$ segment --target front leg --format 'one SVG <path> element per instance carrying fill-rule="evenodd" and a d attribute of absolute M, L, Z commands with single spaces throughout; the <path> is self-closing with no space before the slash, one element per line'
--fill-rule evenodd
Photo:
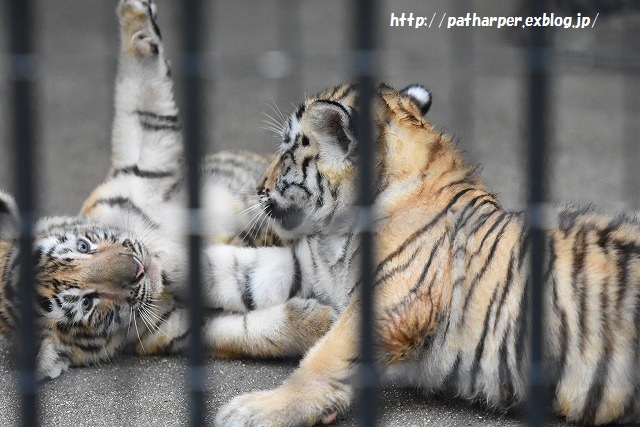
<path fill-rule="evenodd" d="M 359 342 L 357 328 L 359 323 L 358 302 L 355 298 L 327 335 L 314 346 L 303 360 L 299 368 L 276 390 L 257 392 L 237 397 L 221 409 L 216 418 L 216 426 L 311 426 L 323 420 L 329 421 L 336 412 L 345 411 L 351 403 L 353 392 L 351 381 Z"/>
<path fill-rule="evenodd" d="M 301 356 L 327 332 L 336 319 L 335 309 L 305 297 L 302 272 L 293 248 L 275 247 L 252 248 L 223 245 L 213 245 L 205 251 L 210 270 L 205 283 L 204 304 L 211 308 L 221 308 L 224 312 L 209 319 L 204 328 L 206 343 L 217 357 L 268 357 Z"/>

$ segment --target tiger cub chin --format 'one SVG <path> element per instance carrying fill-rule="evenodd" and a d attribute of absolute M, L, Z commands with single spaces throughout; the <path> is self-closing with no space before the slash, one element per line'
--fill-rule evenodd
<path fill-rule="evenodd" d="M 528 274 L 528 235 L 524 214 L 505 210 L 450 140 L 423 118 L 419 100 L 431 98 L 418 87 L 400 93 L 382 84 L 375 93 L 374 112 L 376 129 L 375 268 L 374 275 L 378 365 L 385 379 L 480 402 L 492 409 L 502 411 L 522 405 L 527 400 L 530 326 L 529 297 L 532 286 L 545 287 L 545 360 L 555 412 L 570 421 L 586 424 L 640 423 L 640 223 L 636 217 L 600 215 L 586 208 L 562 207 L 555 212 L 556 227 L 546 233 L 547 257 L 543 283 L 531 283 Z M 299 296 L 313 295 L 342 313 L 331 329 L 306 355 L 299 367 L 278 389 L 239 396 L 223 407 L 216 417 L 220 426 L 259 425 L 263 426 L 308 425 L 330 420 L 351 404 L 354 387 L 352 381 L 358 361 L 360 307 L 358 261 L 360 216 L 353 212 L 357 186 L 358 142 L 353 126 L 357 89 L 346 84 L 323 92 L 305 101 L 283 124 L 281 145 L 259 188 L 261 204 L 274 220 L 276 230 L 290 241 L 291 252 L 279 263 L 295 265 L 289 281 L 297 284 Z M 264 268 L 259 257 L 236 258 L 236 273 Z M 235 250 L 229 247 L 214 247 L 220 258 Z M 234 280 L 218 272 L 218 280 Z M 255 248 L 263 253 L 271 248 Z"/>
<path fill-rule="evenodd" d="M 109 359 L 129 344 L 140 354 L 170 353 L 182 350 L 189 340 L 188 312 L 181 303 L 188 291 L 185 234 L 189 217 L 183 183 L 183 148 L 180 123 L 173 95 L 173 84 L 156 20 L 156 6 L 152 0 L 120 0 L 117 10 L 121 40 L 118 70 L 115 87 L 115 114 L 111 139 L 112 156 L 110 173 L 86 200 L 79 216 L 42 218 L 34 226 L 34 248 L 19 248 L 17 210 L 12 196 L 0 191 L 0 332 L 10 334 L 15 330 L 19 314 L 17 264 L 19 250 L 33 250 L 37 258 L 36 273 L 38 344 L 37 366 L 39 378 L 55 378 L 71 366 L 85 366 Z M 243 282 L 237 287 L 211 281 L 215 260 L 203 255 L 204 288 L 202 302 L 208 310 L 203 327 L 204 342 L 209 352 L 217 356 L 270 357 L 302 355 L 326 331 L 335 318 L 334 310 L 312 299 L 290 298 L 290 291 L 279 293 Z M 257 154 L 226 152 L 206 157 L 202 163 L 203 229 L 205 247 L 214 244 L 233 244 L 247 246 L 278 243 L 272 234 L 266 233 L 261 216 L 255 222 L 256 186 L 269 161 Z"/>

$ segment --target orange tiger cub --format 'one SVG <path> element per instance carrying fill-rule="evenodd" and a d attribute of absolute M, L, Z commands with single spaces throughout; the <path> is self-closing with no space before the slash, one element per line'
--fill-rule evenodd
<path fill-rule="evenodd" d="M 528 390 L 529 287 L 544 286 L 546 322 L 545 368 L 550 372 L 553 409 L 569 421 L 588 424 L 640 423 L 640 224 L 635 217 L 607 217 L 582 208 L 560 207 L 555 214 L 557 227 L 548 233 L 545 283 L 531 283 L 528 279 L 527 229 L 523 213 L 507 211 L 485 187 L 473 167 L 468 165 L 451 140 L 424 120 L 413 95 L 381 85 L 375 97 L 375 120 L 377 127 L 376 259 L 375 281 L 376 324 L 379 335 L 378 363 L 384 379 L 412 384 L 426 391 L 443 391 L 502 411 L 525 403 Z M 344 224 L 350 224 L 346 206 L 354 202 L 358 142 L 351 129 L 356 97 L 342 97 L 343 89 L 324 92 L 305 103 L 286 123 L 280 158 L 274 161 L 265 179 L 260 198 L 291 241 L 313 242 L 322 231 L 304 235 L 314 230 L 334 230 L 309 250 L 313 266 L 300 266 L 303 284 L 307 273 L 328 280 L 335 271 L 333 302 L 347 300 L 331 330 L 307 353 L 298 370 L 277 389 L 238 396 L 220 410 L 216 418 L 219 426 L 252 426 L 311 425 L 347 408 L 353 399 L 352 377 L 358 362 L 359 308 L 357 262 L 347 261 L 324 268 L 322 253 L 341 255 L 339 246 L 327 249 Z M 332 211 L 317 201 L 322 194 L 335 206 Z M 312 287 L 330 286 L 318 279 Z"/>

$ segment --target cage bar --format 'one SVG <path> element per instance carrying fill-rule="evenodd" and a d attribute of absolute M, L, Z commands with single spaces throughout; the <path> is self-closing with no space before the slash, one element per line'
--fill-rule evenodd
<path fill-rule="evenodd" d="M 546 376 L 544 370 L 544 292 L 545 230 L 546 192 L 545 183 L 547 142 L 549 137 L 548 126 L 548 93 L 549 87 L 548 78 L 549 56 L 545 27 L 540 26 L 531 28 L 531 43 L 528 53 L 529 57 L 528 72 L 528 121 L 529 131 L 528 152 L 529 165 L 528 174 L 529 208 L 530 272 L 528 284 L 530 301 L 530 346 L 529 397 L 528 420 L 530 426 L 541 426 L 545 424 L 547 407 L 546 386 Z M 531 16 L 541 16 L 548 8 L 545 0 L 535 0 L 531 7 Z"/>
<path fill-rule="evenodd" d="M 33 303 L 35 299 L 34 275 L 36 262 L 33 248 L 33 224 L 36 207 L 35 189 L 36 177 L 34 165 L 34 155 L 36 147 L 34 103 L 33 98 L 33 77 L 34 67 L 32 54 L 33 50 L 32 2 L 28 0 L 10 2 L 10 30 L 12 90 L 13 138 L 15 142 L 15 166 L 16 200 L 19 212 L 19 233 L 18 242 L 20 249 L 18 257 L 19 267 L 19 316 L 18 335 L 19 341 L 18 380 L 21 404 L 21 425 L 26 426 L 38 426 L 38 408 L 36 368 L 35 315 Z"/>
<path fill-rule="evenodd" d="M 373 275 L 375 246 L 373 224 L 374 180 L 374 163 L 375 137 L 373 133 L 372 113 L 375 67 L 375 34 L 376 0 L 358 0 L 353 11 L 356 33 L 354 39 L 354 70 L 359 89 L 358 109 L 359 113 L 356 123 L 359 148 L 359 175 L 358 212 L 362 229 L 360 234 L 361 278 L 360 286 L 361 312 L 360 334 L 361 334 L 358 408 L 360 424 L 364 426 L 374 426 L 376 421 L 376 394 L 378 382 L 374 357 L 375 332 L 374 317 L 374 292 Z"/>
<path fill-rule="evenodd" d="M 202 239 L 201 235 L 200 192 L 199 166 L 202 155 L 202 107 L 201 46 L 201 0 L 196 0 L 183 0 L 184 56 L 183 70 L 184 74 L 184 98 L 183 113 L 187 189 L 188 197 L 188 244 L 190 297 L 189 302 L 190 324 L 190 345 L 188 355 L 189 364 L 187 382 L 190 399 L 190 426 L 204 426 L 204 398 L 206 382 L 206 373 L 204 363 L 204 352 L 202 336 L 202 327 L 204 316 L 202 304 L 201 247 Z"/>

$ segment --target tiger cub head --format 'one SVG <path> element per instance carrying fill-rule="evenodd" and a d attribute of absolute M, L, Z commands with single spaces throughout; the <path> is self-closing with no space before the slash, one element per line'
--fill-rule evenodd
<path fill-rule="evenodd" d="M 358 93 L 356 86 L 345 84 L 321 92 L 307 99 L 284 122 L 281 129 L 281 141 L 278 152 L 268 168 L 257 190 L 263 210 L 272 218 L 275 231 L 279 236 L 288 239 L 325 232 L 333 232 L 344 224 L 336 219 L 343 218 L 346 210 L 353 206 L 356 196 L 358 146 L 354 120 Z M 431 105 L 431 93 L 421 85 L 412 85 L 394 94 L 407 100 L 420 118 L 427 113 Z M 385 120 L 379 113 L 383 93 L 394 90 L 384 85 L 379 85 L 375 95 L 374 121 Z"/>
<path fill-rule="evenodd" d="M 163 288 L 160 265 L 141 242 L 127 233 L 99 226 L 81 217 L 52 217 L 39 220 L 34 227 L 34 253 L 37 260 L 35 275 L 37 326 L 40 344 L 37 363 L 39 377 L 55 378 L 71 365 L 87 365 L 107 358 L 126 343 L 126 337 L 136 315 L 153 305 L 160 298 Z M 17 220 L 14 200 L 4 192 L 0 195 L 0 332 L 11 333 L 16 329 L 19 314 Z"/>

